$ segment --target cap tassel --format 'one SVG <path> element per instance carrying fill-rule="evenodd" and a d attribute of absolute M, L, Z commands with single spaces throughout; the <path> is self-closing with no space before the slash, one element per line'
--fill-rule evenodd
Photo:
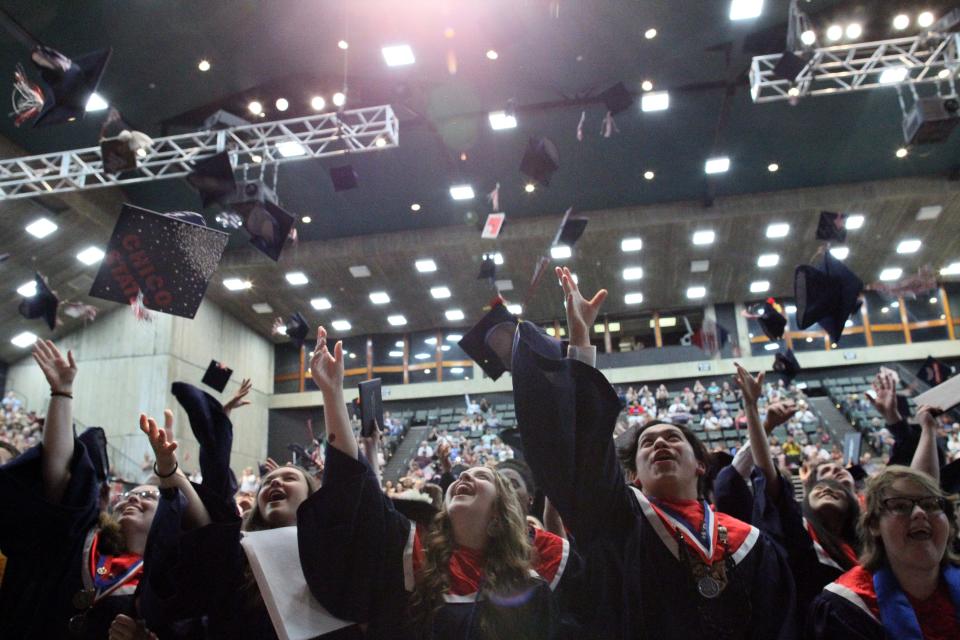
<path fill-rule="evenodd" d="M 602 137 L 606 138 L 610 138 L 613 134 L 615 132 L 619 133 L 619 130 L 614 120 L 612 111 L 608 111 L 603 121 L 601 131 Z"/>
<path fill-rule="evenodd" d="M 577 127 L 576 136 L 578 141 L 583 141 L 584 137 L 583 128 L 585 123 L 586 117 L 586 112 L 584 109 L 581 114 Z"/>
<path fill-rule="evenodd" d="M 12 100 L 13 111 L 9 114 L 15 118 L 14 123 L 17 128 L 25 122 L 37 116 L 44 106 L 44 97 L 39 85 L 29 81 L 22 66 L 18 64 L 14 74 L 14 82 Z"/>
<path fill-rule="evenodd" d="M 496 212 L 500 211 L 499 202 L 499 196 L 500 184 L 501 183 L 497 182 L 493 190 L 487 194 L 487 200 L 491 203 L 492 211 Z"/>
<path fill-rule="evenodd" d="M 130 299 L 130 304 L 134 315 L 137 320 L 143 322 L 152 322 L 152 314 L 146 307 L 143 301 L 144 299 L 142 291 L 139 291 L 136 297 Z"/>

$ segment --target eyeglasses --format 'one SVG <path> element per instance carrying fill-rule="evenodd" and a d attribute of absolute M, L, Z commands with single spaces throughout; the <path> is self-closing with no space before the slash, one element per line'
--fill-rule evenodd
<path fill-rule="evenodd" d="M 117 497 L 114 504 L 119 504 L 127 501 L 132 497 L 136 497 L 140 500 L 158 501 L 159 495 L 159 491 L 155 490 L 142 490 L 138 491 L 127 491 L 120 494 Z"/>
<path fill-rule="evenodd" d="M 925 512 L 932 515 L 942 513 L 946 507 L 946 501 L 942 498 L 934 496 L 913 497 L 903 496 L 896 496 L 880 500 L 884 510 L 895 515 L 903 516 L 911 514 L 917 505 Z"/>

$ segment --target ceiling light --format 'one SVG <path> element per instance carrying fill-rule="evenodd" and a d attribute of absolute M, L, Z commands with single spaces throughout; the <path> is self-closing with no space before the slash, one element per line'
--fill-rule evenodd
<path fill-rule="evenodd" d="M 528 193 L 532 193 L 534 192 L 536 187 L 533 183 L 527 183 L 524 188 L 525 192 Z"/>
<path fill-rule="evenodd" d="M 857 214 L 852 215 L 848 215 L 845 222 L 845 228 L 848 230 L 855 230 L 861 228 L 863 225 L 865 218 L 863 215 Z"/>
<path fill-rule="evenodd" d="M 354 278 L 363 278 L 370 277 L 371 273 L 369 269 L 366 265 L 355 265 L 350 267 L 349 266 L 349 271 Z"/>
<path fill-rule="evenodd" d="M 35 280 L 31 280 L 17 288 L 17 291 L 21 296 L 29 298 L 35 296 L 37 291 L 36 284 Z"/>
<path fill-rule="evenodd" d="M 646 92 L 652 91 L 653 87 L 653 82 L 649 80 L 644 80 L 641 84 L 641 89 Z"/>
<path fill-rule="evenodd" d="M 262 161 L 262 156 L 261 156 L 257 154 L 251 154 L 251 160 L 255 163 L 261 163 Z"/>
<path fill-rule="evenodd" d="M 453 374 L 462 374 L 465 370 L 461 367 L 451 367 L 449 371 Z"/>
<path fill-rule="evenodd" d="M 907 77 L 908 69 L 904 66 L 898 66 L 896 67 L 888 67 L 882 71 L 879 77 L 879 84 L 892 84 L 902 82 Z"/>
<path fill-rule="evenodd" d="M 349 43 L 346 41 L 342 39 L 338 41 L 338 47 L 342 50 L 347 50 L 349 47 Z"/>
<path fill-rule="evenodd" d="M 763 254 L 758 257 L 757 262 L 757 267 L 767 268 L 775 266 L 779 263 L 779 254 Z"/>
<path fill-rule="evenodd" d="M 797 311 L 797 307 L 794 305 L 786 305 L 785 307 L 785 311 L 789 314 L 795 314 Z"/>
<path fill-rule="evenodd" d="M 489 112 L 488 117 L 490 125 L 493 130 L 500 130 L 516 128 L 517 124 L 517 120 L 514 114 L 501 110 Z"/>
<path fill-rule="evenodd" d="M 306 154 L 306 149 L 298 141 L 284 141 L 276 144 L 276 148 L 280 155 L 285 158 L 302 156 Z"/>
<path fill-rule="evenodd" d="M 435 272 L 437 269 L 436 263 L 431 259 L 423 259 L 415 261 L 415 267 L 417 271 L 422 273 Z"/>
<path fill-rule="evenodd" d="M 860 38 L 862 34 L 862 26 L 858 23 L 851 23 L 847 25 L 845 32 L 847 39 L 854 40 Z"/>
<path fill-rule="evenodd" d="M 934 17 L 931 11 L 924 11 L 918 15 L 917 19 L 917 23 L 920 27 L 924 28 L 928 27 L 932 25 L 934 21 Z"/>
<path fill-rule="evenodd" d="M 953 262 L 939 271 L 940 275 L 948 276 L 953 275 L 960 275 L 960 262 Z"/>
<path fill-rule="evenodd" d="M 621 242 L 621 252 L 634 252 L 642 250 L 642 239 L 638 237 L 633 237 L 631 238 L 624 238 Z"/>
<path fill-rule="evenodd" d="M 227 278 L 223 280 L 223 284 L 229 291 L 238 291 L 250 289 L 253 283 L 248 280 L 244 280 L 237 278 Z"/>
<path fill-rule="evenodd" d="M 643 267 L 628 267 L 623 269 L 622 276 L 624 280 L 638 280 L 643 278 Z"/>
<path fill-rule="evenodd" d="M 415 212 L 419 212 L 421 209 L 421 205 L 418 203 L 412 203 L 410 207 L 411 211 Z"/>
<path fill-rule="evenodd" d="M 286 279 L 291 285 L 298 286 L 303 285 L 308 283 L 308 279 L 306 275 L 302 272 L 289 272 L 284 275 Z"/>
<path fill-rule="evenodd" d="M 209 61 L 205 59 L 201 59 L 198 64 L 199 71 L 203 72 L 210 71 L 211 65 Z"/>
<path fill-rule="evenodd" d="M 894 29 L 899 30 L 903 30 L 910 26 L 910 19 L 908 15 L 904 14 L 898 14 L 893 20 L 892 24 Z"/>
<path fill-rule="evenodd" d="M 650 28 L 645 31 L 644 35 L 646 39 L 652 39 L 656 37 L 657 35 L 657 30 L 654 28 Z"/>
<path fill-rule="evenodd" d="M 644 177 L 646 180 L 653 180 L 655 176 L 655 172 L 650 170 L 647 171 L 643 173 Z"/>
<path fill-rule="evenodd" d="M 620 331 L 621 327 L 620 322 L 607 322 L 607 328 L 610 333 L 615 333 Z"/>
<path fill-rule="evenodd" d="M 340 319 L 342 320 L 334 320 L 331 324 L 332 328 L 338 331 L 348 331 L 352 328 L 351 323 L 347 320 Z"/>
<path fill-rule="evenodd" d="M 809 29 L 802 32 L 800 36 L 801 43 L 807 46 L 815 45 L 816 39 L 816 35 L 815 31 Z"/>
<path fill-rule="evenodd" d="M 918 212 L 916 218 L 919 221 L 933 220 L 938 218 L 944 208 L 940 205 L 930 205 L 921 207 Z"/>
<path fill-rule="evenodd" d="M 316 111 L 320 111 L 324 109 L 326 105 L 326 101 L 323 97 L 318 95 L 319 96 L 312 96 L 310 104 L 312 109 Z"/>
<path fill-rule="evenodd" d="M 289 103 L 287 99 L 280 97 L 275 102 L 275 106 L 277 110 L 282 112 L 286 111 L 289 107 Z"/>
<path fill-rule="evenodd" d="M 830 252 L 832 256 L 838 260 L 843 261 L 848 257 L 849 253 L 849 248 L 844 246 L 839 246 L 835 247 L 831 247 Z"/>
<path fill-rule="evenodd" d="M 369 298 L 373 304 L 386 304 L 390 302 L 390 296 L 385 292 L 379 291 L 369 293 Z"/>
<path fill-rule="evenodd" d="M 455 200 L 469 200 L 474 198 L 474 192 L 471 185 L 457 185 L 451 186 L 449 190 L 451 197 Z"/>
<path fill-rule="evenodd" d="M 708 245 L 713 243 L 715 239 L 715 232 L 711 230 L 702 230 L 694 232 L 692 239 L 693 245 Z"/>
<path fill-rule="evenodd" d="M 391 67 L 402 66 L 415 63 L 415 57 L 411 47 L 405 44 L 387 46 L 382 48 L 382 54 L 387 65 Z"/>
<path fill-rule="evenodd" d="M 449 334 L 445 337 L 448 342 L 452 342 L 454 343 L 458 342 L 463 338 L 462 334 Z"/>
<path fill-rule="evenodd" d="M 263 110 L 263 105 L 258 101 L 254 100 L 249 102 L 247 107 L 249 112 L 254 115 L 260 115 Z"/>
<path fill-rule="evenodd" d="M 404 357 L 403 356 L 403 351 L 391 351 L 389 352 L 388 353 L 389 357 L 398 358 Z"/>
<path fill-rule="evenodd" d="M 908 149 L 904 147 L 900 147 L 902 148 L 898 148 L 895 154 L 897 158 L 905 158 L 908 154 Z"/>
<path fill-rule="evenodd" d="M 884 313 L 889 313 L 890 310 L 889 307 L 885 306 L 881 308 L 881 312 Z"/>
<path fill-rule="evenodd" d="M 729 20 L 734 21 L 752 19 L 761 15 L 763 7 L 763 0 L 731 0 L 729 12 Z"/>
<path fill-rule="evenodd" d="M 717 157 L 708 159 L 705 163 L 705 174 L 713 174 L 724 173 L 729 170 L 730 162 L 729 157 Z"/>
<path fill-rule="evenodd" d="M 85 106 L 85 112 L 95 112 L 105 110 L 110 107 L 108 103 L 102 96 L 95 92 L 91 93 Z"/>
<path fill-rule="evenodd" d="M 769 281 L 755 281 L 750 284 L 750 293 L 760 293 L 768 291 L 770 287 Z"/>
<path fill-rule="evenodd" d="M 935 296 L 934 296 L 929 299 L 929 303 L 931 304 L 935 304 L 938 302 L 938 298 Z"/>
<path fill-rule="evenodd" d="M 25 331 L 17 335 L 11 339 L 11 343 L 20 348 L 25 348 L 34 344 L 38 339 L 36 335 L 29 331 Z"/>
<path fill-rule="evenodd" d="M 388 323 L 392 326 L 402 326 L 407 324 L 406 318 L 402 315 L 396 314 L 398 315 L 391 315 L 387 317 Z"/>
<path fill-rule="evenodd" d="M 51 234 L 58 229 L 58 226 L 52 221 L 42 216 L 25 227 L 26 231 L 40 240 Z"/>
<path fill-rule="evenodd" d="M 891 307 L 896 309 L 900 307 L 899 301 L 892 301 L 890 305 Z"/>
<path fill-rule="evenodd" d="M 776 342 L 771 342 L 764 345 L 764 349 L 767 351 L 774 351 L 779 349 L 780 348 L 778 343 Z"/>
<path fill-rule="evenodd" d="M 841 39 L 843 35 L 843 28 L 839 25 L 836 24 L 829 26 L 826 32 L 827 39 L 832 42 L 835 42 Z"/>
<path fill-rule="evenodd" d="M 948 68 L 943 68 L 938 72 L 937 77 L 941 79 L 945 79 L 949 77 L 951 74 L 951 70 Z"/>
<path fill-rule="evenodd" d="M 301 218 L 301 222 L 305 224 L 308 224 L 312 222 L 312 218 L 309 216 L 304 216 Z"/>
<path fill-rule="evenodd" d="M 255 303 L 251 305 L 251 306 L 254 311 L 259 314 L 267 314 L 273 312 L 273 308 L 267 303 Z"/>
<path fill-rule="evenodd" d="M 346 97 L 345 93 L 341 92 L 335 92 L 332 97 L 332 101 L 335 106 L 340 107 L 344 106 L 346 101 Z"/>
<path fill-rule="evenodd" d="M 495 286 L 497 290 L 502 292 L 507 291 L 512 291 L 514 288 L 514 286 L 511 279 L 501 279 L 495 281 Z"/>
<path fill-rule="evenodd" d="M 790 97 L 796 97 L 800 95 L 800 88 L 795 85 L 788 88 L 787 95 Z"/>
<path fill-rule="evenodd" d="M 522 315 L 523 309 L 520 304 L 507 304 L 507 310 L 512 314 L 518 316 Z"/>
<path fill-rule="evenodd" d="M 643 301 L 643 294 L 640 292 L 633 292 L 625 294 L 624 299 L 624 303 L 630 305 L 637 304 L 641 304 Z"/>
<path fill-rule="evenodd" d="M 899 254 L 908 254 L 917 252 L 920 248 L 922 243 L 917 239 L 908 239 L 900 242 L 895 250 Z"/>
<path fill-rule="evenodd" d="M 492 49 L 491 49 L 486 52 L 486 58 L 492 61 L 493 60 L 497 60 L 499 56 L 498 52 Z"/>
<path fill-rule="evenodd" d="M 766 237 L 771 238 L 779 238 L 787 236 L 790 230 L 790 225 L 787 223 L 774 223 L 767 226 Z"/>
<path fill-rule="evenodd" d="M 805 340 L 807 343 L 811 343 L 813 342 L 813 338 L 808 336 L 808 337 L 805 338 Z"/>
<path fill-rule="evenodd" d="M 375 140 L 375 146 L 379 148 L 383 148 L 387 145 L 387 141 L 385 138 L 381 137 L 377 137 Z"/>
<path fill-rule="evenodd" d="M 451 297 L 451 292 L 449 288 L 445 286 L 437 286 L 430 289 L 431 296 L 435 299 L 446 299 Z"/>
<path fill-rule="evenodd" d="M 81 262 L 86 265 L 92 265 L 102 260 L 105 254 L 100 248 L 91 246 L 78 253 L 76 257 Z"/>
<path fill-rule="evenodd" d="M 332 305 L 328 298 L 322 297 L 310 299 L 310 303 L 313 308 L 317 310 L 327 310 L 332 308 Z"/>
<path fill-rule="evenodd" d="M 670 102 L 669 93 L 666 91 L 657 91 L 643 94 L 641 98 L 641 110 L 644 112 L 651 112 L 668 110 Z"/>
<path fill-rule="evenodd" d="M 779 164 L 775 163 L 770 163 L 768 166 L 768 171 L 772 173 L 776 172 L 780 169 Z"/>
<path fill-rule="evenodd" d="M 709 270 L 709 260 L 693 260 L 691 262 L 690 269 L 692 273 L 705 272 Z"/>
<path fill-rule="evenodd" d="M 504 264 L 504 259 L 500 251 L 492 254 L 487 254 L 493 258 L 495 264 L 499 266 Z"/>
<path fill-rule="evenodd" d="M 414 355 L 414 358 L 418 360 L 424 360 L 428 359 L 432 356 L 431 355 L 427 353 L 418 353 Z"/>
<path fill-rule="evenodd" d="M 697 299 L 705 297 L 706 293 L 706 288 L 702 286 L 692 286 L 687 289 L 686 293 L 687 299 Z"/>
<path fill-rule="evenodd" d="M 902 268 L 885 268 L 880 273 L 878 278 L 882 281 L 891 281 L 896 280 L 900 278 L 902 274 Z"/>
<path fill-rule="evenodd" d="M 462 321 L 465 317 L 463 311 L 459 309 L 451 309 L 445 311 L 445 316 L 448 321 Z"/>
<path fill-rule="evenodd" d="M 572 249 L 567 245 L 559 245 L 551 247 L 550 252 L 552 258 L 558 260 L 567 259 L 571 257 L 572 253 Z"/>

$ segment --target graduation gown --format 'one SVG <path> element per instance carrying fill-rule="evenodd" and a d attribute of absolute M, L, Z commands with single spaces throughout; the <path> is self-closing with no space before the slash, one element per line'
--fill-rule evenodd
<path fill-rule="evenodd" d="M 0 637 L 44 640 L 75 637 L 68 632 L 69 619 L 80 612 L 71 602 L 78 591 L 93 586 L 89 555 L 99 516 L 99 484 L 94 463 L 83 441 L 75 437 L 73 455 L 69 464 L 71 477 L 59 504 L 51 503 L 44 498 L 41 466 L 42 444 L 32 448 L 0 468 L 0 549 L 8 557 L 0 595 Z M 89 612 L 81 637 L 104 638 L 111 621 L 119 613 L 133 614 L 133 584 L 122 587 L 117 594 L 105 598 Z"/>
<path fill-rule="evenodd" d="M 368 623 L 367 638 L 400 639 L 426 638 L 447 639 L 485 638 L 550 639 L 559 637 L 564 628 L 554 592 L 570 588 L 571 567 L 578 562 L 567 541 L 545 532 L 538 532 L 532 542 L 537 550 L 534 575 L 523 595 L 501 605 L 477 596 L 477 584 L 481 581 L 482 560 L 457 551 L 451 561 L 451 586 L 429 629 L 413 628 L 409 601 L 423 556 L 420 530 L 394 508 L 391 500 L 384 495 L 374 474 L 365 459 L 355 460 L 333 447 L 328 447 L 322 488 L 303 503 L 298 512 L 298 537 L 302 568 L 311 591 L 322 605 L 338 618 Z M 485 635 L 480 628 L 481 617 L 491 622 L 492 631 Z"/>
<path fill-rule="evenodd" d="M 936 592 L 927 600 L 919 602 L 903 593 L 889 569 L 884 567 L 875 574 L 859 566 L 845 573 L 827 586 L 814 602 L 807 620 L 806 637 L 813 640 L 910 640 L 922 638 L 926 640 L 946 640 L 960 638 L 960 568 L 950 566 L 942 570 L 940 583 Z"/>
<path fill-rule="evenodd" d="M 613 388 L 598 369 L 578 361 L 561 357 L 561 347 L 528 323 L 518 325 L 512 367 L 515 402 L 525 453 L 537 482 L 557 508 L 584 559 L 587 584 L 573 610 L 588 627 L 589 638 L 754 638 L 758 639 L 791 638 L 797 635 L 793 581 L 784 557 L 767 536 L 751 526 L 723 514 L 715 514 L 715 521 L 729 530 L 730 539 L 726 550 L 714 545 L 712 559 L 727 558 L 729 583 L 716 599 L 700 596 L 692 574 L 680 556 L 680 547 L 658 510 L 638 489 L 628 486 L 616 456 L 612 435 L 621 406 Z"/>

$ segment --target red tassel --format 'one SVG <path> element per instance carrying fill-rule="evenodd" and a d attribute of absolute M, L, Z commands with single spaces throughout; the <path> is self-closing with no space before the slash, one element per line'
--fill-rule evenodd
<path fill-rule="evenodd" d="M 152 321 L 152 314 L 145 306 L 143 300 L 143 295 L 142 291 L 138 291 L 137 297 L 130 299 L 130 304 L 135 317 L 138 321 L 147 322 Z"/>

